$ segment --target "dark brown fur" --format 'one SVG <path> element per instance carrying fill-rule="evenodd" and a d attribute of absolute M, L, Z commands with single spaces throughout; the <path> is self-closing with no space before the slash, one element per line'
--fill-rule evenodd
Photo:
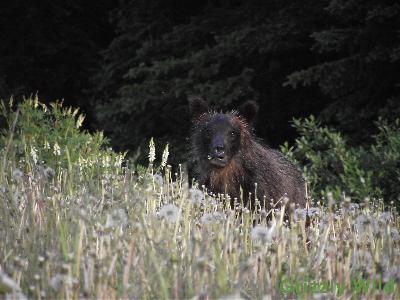
<path fill-rule="evenodd" d="M 276 203 L 286 195 L 291 203 L 296 203 L 301 207 L 305 207 L 305 185 L 301 174 L 280 152 L 262 145 L 252 134 L 249 123 L 244 116 L 235 112 L 219 113 L 209 110 L 204 103 L 194 103 L 199 107 L 201 113 L 194 116 L 194 124 L 191 139 L 191 156 L 195 174 L 200 184 L 206 186 L 208 190 L 216 194 L 228 194 L 232 200 L 230 205 L 234 205 L 233 201 L 234 197 L 240 202 L 240 190 L 242 188 L 244 205 L 254 207 L 255 202 L 254 193 L 260 202 L 261 207 L 270 208 L 270 202 Z M 222 130 L 230 130 L 229 125 L 234 131 L 241 132 L 233 142 L 227 136 L 222 136 L 224 148 L 229 155 L 229 159 L 223 167 L 217 167 L 211 163 L 209 154 L 210 142 L 215 134 L 224 135 L 219 128 L 220 123 L 224 123 Z M 203 133 L 208 130 L 210 137 Z M 252 193 L 251 199 L 247 196 Z"/>

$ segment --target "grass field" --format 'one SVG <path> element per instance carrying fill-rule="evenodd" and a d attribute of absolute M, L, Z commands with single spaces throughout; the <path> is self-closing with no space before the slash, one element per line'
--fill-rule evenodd
<path fill-rule="evenodd" d="M 223 201 L 209 196 L 199 187 L 188 188 L 187 174 L 177 165 L 177 172 L 173 173 L 167 163 L 169 153 L 167 147 L 159 164 L 155 163 L 154 144 L 150 148 L 149 167 L 134 166 L 125 162 L 123 156 L 99 147 L 102 137 L 79 133 L 79 126 L 82 120 L 75 111 L 63 109 L 56 105 L 50 109 L 31 99 L 17 111 L 7 115 L 9 127 L 2 139 L 0 186 L 0 298 L 65 298 L 202 299 L 269 299 L 292 298 L 399 299 L 400 261 L 400 219 L 394 207 L 385 207 L 381 201 L 367 200 L 357 205 L 345 196 L 341 199 L 316 199 L 311 202 L 314 207 L 307 212 L 284 204 L 270 211 L 261 210 L 252 212 L 244 208 L 233 211 L 224 207 Z M 284 220 L 283 214 L 292 210 L 290 227 Z M 305 226 L 306 213 L 311 219 L 310 227 Z M 259 224 L 253 228 L 253 220 Z"/>

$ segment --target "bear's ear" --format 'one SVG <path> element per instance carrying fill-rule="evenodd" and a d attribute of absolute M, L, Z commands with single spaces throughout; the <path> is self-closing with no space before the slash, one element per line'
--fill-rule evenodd
<path fill-rule="evenodd" d="M 259 108 L 258 104 L 254 101 L 250 100 L 244 103 L 239 107 L 238 111 L 240 115 L 241 116 L 245 118 L 248 123 L 252 123 L 254 120 L 258 112 Z"/>
<path fill-rule="evenodd" d="M 194 119 L 198 117 L 202 114 L 208 112 L 210 109 L 208 105 L 201 97 L 196 96 L 192 96 L 188 98 L 189 105 L 189 109 L 191 117 Z"/>

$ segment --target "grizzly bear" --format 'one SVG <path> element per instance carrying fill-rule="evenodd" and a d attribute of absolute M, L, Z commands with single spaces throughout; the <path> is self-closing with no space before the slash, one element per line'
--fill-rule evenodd
<path fill-rule="evenodd" d="M 190 155 L 194 170 L 194 176 L 198 181 L 200 185 L 204 185 L 208 191 L 215 194 L 228 195 L 230 199 L 230 204 L 232 208 L 239 204 L 254 210 L 259 208 L 270 209 L 271 205 L 280 207 L 279 202 L 287 197 L 285 202 L 289 201 L 305 208 L 306 199 L 305 190 L 305 183 L 301 174 L 292 163 L 287 160 L 281 153 L 262 144 L 253 134 L 251 125 L 258 111 L 258 105 L 253 101 L 247 101 L 236 111 L 224 113 L 211 110 L 205 101 L 200 98 L 190 98 L 189 105 L 193 120 L 193 126 L 191 134 L 191 148 Z"/>

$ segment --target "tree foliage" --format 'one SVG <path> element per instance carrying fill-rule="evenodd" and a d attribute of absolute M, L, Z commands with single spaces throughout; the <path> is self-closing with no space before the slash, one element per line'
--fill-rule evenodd
<path fill-rule="evenodd" d="M 182 136 L 187 136 L 190 123 L 186 108 L 186 98 L 193 94 L 203 96 L 218 108 L 233 108 L 245 100 L 254 99 L 260 103 L 261 109 L 256 131 L 269 142 L 276 145 L 294 134 L 286 126 L 292 116 L 304 116 L 314 112 L 327 123 L 336 125 L 356 142 L 365 142 L 373 129 L 372 122 L 379 113 L 391 116 L 398 97 L 398 78 L 392 75 L 399 70 L 398 5 L 390 1 L 314 1 L 196 1 L 196 8 L 185 4 L 177 6 L 175 1 L 154 1 L 125 1 L 114 11 L 113 18 L 118 34 L 104 53 L 103 65 L 94 78 L 96 83 L 94 101 L 99 122 L 119 148 L 133 148 L 147 142 L 148 136 L 154 136 L 158 141 L 170 140 L 173 148 L 183 151 L 185 142 Z"/>
<path fill-rule="evenodd" d="M 69 105 L 80 106 L 87 109 L 88 104 L 86 92 L 89 86 L 89 79 L 100 60 L 99 51 L 109 43 L 112 32 L 108 23 L 108 11 L 113 1 L 93 1 L 57 0 L 51 1 L 47 0 L 39 1 L 27 5 L 26 1 L 17 0 L 2 3 L 0 11 L 0 97 L 4 100 L 13 95 L 15 99 L 22 99 L 23 95 L 28 96 L 38 94 L 47 104 L 52 101 L 65 99 Z"/>
<path fill-rule="evenodd" d="M 324 9 L 328 15 L 330 21 L 325 23 L 321 29 L 312 33 L 311 36 L 314 40 L 313 51 L 325 58 L 305 69 L 292 73 L 288 78 L 287 84 L 295 87 L 300 84 L 304 85 L 317 84 L 322 92 L 332 100 L 331 104 L 322 112 L 322 119 L 336 124 L 338 128 L 350 135 L 359 142 L 369 138 L 374 122 L 380 113 L 392 119 L 399 113 L 399 78 L 393 74 L 399 73 L 400 17 L 400 4 L 396 1 L 387 1 L 331 0 L 326 2 Z M 393 107 L 396 111 L 390 111 Z"/>
<path fill-rule="evenodd" d="M 306 33 L 323 19 L 317 13 L 319 5 L 317 1 L 307 1 L 306 6 L 299 11 L 299 3 L 260 3 L 256 1 L 248 3 L 205 3 L 194 9 L 182 6 L 178 9 L 159 1 L 128 1 L 115 11 L 114 16 L 118 30 L 118 36 L 104 53 L 104 63 L 95 80 L 101 83 L 96 90 L 95 101 L 99 122 L 120 148 L 129 148 L 146 143 L 148 136 L 153 136 L 162 141 L 166 139 L 170 140 L 174 152 L 183 152 L 185 142 L 182 137 L 187 136 L 190 122 L 187 112 L 187 98 L 191 95 L 201 95 L 218 108 L 231 110 L 247 99 L 257 99 L 263 109 L 258 127 L 263 135 L 274 132 L 277 137 L 282 136 L 286 124 L 282 126 L 293 114 L 302 115 L 306 110 L 299 109 L 301 101 L 307 103 L 307 109 L 318 107 L 312 99 L 306 99 L 305 95 L 320 93 L 308 90 L 300 97 L 296 96 L 290 88 L 281 88 L 286 75 L 298 67 L 305 66 L 304 61 L 311 59 L 309 49 L 311 42 Z M 308 18 L 297 18 L 301 25 L 293 23 L 293 15 L 307 14 Z M 283 140 L 278 138 L 271 138 L 275 143 Z"/>

